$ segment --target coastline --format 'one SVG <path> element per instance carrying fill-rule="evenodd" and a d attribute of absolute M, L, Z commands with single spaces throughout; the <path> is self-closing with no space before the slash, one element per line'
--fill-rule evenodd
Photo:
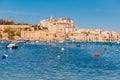
<path fill-rule="evenodd" d="M 15 24 L 11 24 L 7 25 L 3 24 L 0 25 L 0 40 L 3 41 L 11 42 L 28 41 L 37 41 L 52 42 L 57 41 L 61 42 L 64 41 L 68 41 L 85 42 L 119 42 L 120 40 L 120 33 L 118 32 L 111 31 L 107 31 L 99 29 L 94 30 L 92 29 L 83 29 L 77 28 L 72 20 L 67 18 L 59 18 L 53 19 L 55 18 L 50 17 L 50 19 L 39 21 L 41 22 L 36 25 L 31 24 L 18 24 L 20 25 Z"/>
<path fill-rule="evenodd" d="M 40 42 L 49 43 L 57 43 L 55 42 L 60 43 L 65 43 L 69 42 L 80 43 L 116 43 L 120 44 L 120 41 L 37 41 L 39 40 L 35 41 L 37 40 L 33 41 L 28 40 L 28 41 L 23 40 L 19 41 L 15 40 L 0 40 L 0 43 L 4 42 L 17 43 L 27 43 L 25 42 L 32 43 L 42 43 Z"/>

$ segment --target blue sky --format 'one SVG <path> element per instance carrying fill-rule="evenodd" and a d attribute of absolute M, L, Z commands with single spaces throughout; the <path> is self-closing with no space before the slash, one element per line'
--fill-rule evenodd
<path fill-rule="evenodd" d="M 51 16 L 53 16 L 53 18 L 69 18 L 73 20 L 79 29 L 80 28 L 84 28 L 97 29 L 101 29 L 111 31 L 115 31 L 120 32 L 120 0 L 0 0 L 0 18 L 9 19 L 13 19 L 16 23 L 19 22 L 25 22 L 34 24 L 38 24 L 40 20 L 47 19 Z"/>

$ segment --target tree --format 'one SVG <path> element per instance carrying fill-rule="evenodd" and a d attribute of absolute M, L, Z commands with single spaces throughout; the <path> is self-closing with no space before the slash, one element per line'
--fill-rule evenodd
<path fill-rule="evenodd" d="M 14 31 L 9 28 L 5 28 L 7 29 L 4 29 L 3 33 L 7 33 L 8 35 L 8 39 L 13 40 L 15 35 L 15 31 Z"/>
<path fill-rule="evenodd" d="M 8 39 L 13 40 L 14 40 L 15 32 L 12 30 L 11 29 L 9 33 L 8 31 Z"/>
<path fill-rule="evenodd" d="M 1 31 L 0 33 L 0 39 L 3 37 Z"/>
<path fill-rule="evenodd" d="M 86 37 L 85 35 L 86 39 L 86 41 L 88 41 L 88 37 L 90 33 L 91 32 L 87 32 L 85 33 Z"/>
<path fill-rule="evenodd" d="M 67 38 L 69 38 L 69 35 L 67 34 L 64 36 Z"/>
<path fill-rule="evenodd" d="M 24 31 L 27 31 L 31 29 L 27 27 L 26 27 L 25 26 Z"/>
<path fill-rule="evenodd" d="M 88 36 L 90 33 L 91 32 L 86 32 L 86 36 Z"/>
<path fill-rule="evenodd" d="M 23 23 L 25 22 L 21 23 L 17 23 L 16 25 L 29 25 L 29 23 Z"/>
<path fill-rule="evenodd" d="M 10 28 L 5 28 L 7 29 L 4 29 L 3 33 L 7 33 L 10 32 Z"/>
<path fill-rule="evenodd" d="M 48 28 L 47 27 L 43 27 L 43 30 L 48 30 Z"/>
<path fill-rule="evenodd" d="M 17 31 L 16 32 L 16 36 L 21 36 L 21 31 L 19 30 Z"/>

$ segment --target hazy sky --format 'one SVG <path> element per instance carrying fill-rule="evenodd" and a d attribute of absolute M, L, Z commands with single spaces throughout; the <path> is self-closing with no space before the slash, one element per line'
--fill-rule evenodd
<path fill-rule="evenodd" d="M 84 28 L 97 29 L 101 29 L 105 30 L 114 31 L 120 32 L 120 0 L 0 0 L 0 18 L 11 19 L 12 19 L 16 22 L 25 22 L 29 23 L 38 24 L 40 20 L 47 19 L 51 16 L 53 16 L 53 18 L 69 18 L 73 20 L 79 29 L 80 28 Z"/>

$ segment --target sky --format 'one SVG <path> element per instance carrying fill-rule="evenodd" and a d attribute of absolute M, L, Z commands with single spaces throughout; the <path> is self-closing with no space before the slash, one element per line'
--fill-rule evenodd
<path fill-rule="evenodd" d="M 120 0 L 0 0 L 0 19 L 11 19 L 15 21 L 16 23 L 21 22 L 29 23 L 33 24 L 37 24 L 42 20 L 49 19 L 51 15 L 54 18 L 69 18 L 74 21 L 75 25 L 76 23 L 77 28 L 92 29 L 100 29 L 109 31 L 113 31 L 120 32 Z"/>

